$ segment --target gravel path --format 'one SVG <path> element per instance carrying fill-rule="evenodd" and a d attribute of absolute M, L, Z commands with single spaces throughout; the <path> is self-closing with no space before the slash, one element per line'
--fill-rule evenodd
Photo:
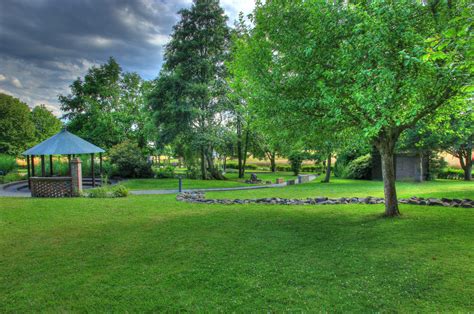
<path fill-rule="evenodd" d="M 224 191 L 251 190 L 255 189 L 272 188 L 284 187 L 287 186 L 287 182 L 279 184 L 260 185 L 226 188 L 216 188 L 194 189 L 183 189 L 183 192 L 201 192 Z M 31 197 L 31 193 L 28 191 L 19 191 L 12 188 L 13 183 L 0 185 L 0 197 Z M 130 194 L 135 195 L 155 195 L 172 194 L 176 194 L 180 192 L 176 189 L 177 190 L 134 190 L 130 191 Z M 309 181 L 312 181 L 317 177 L 314 175 L 309 175 Z M 294 184 L 298 184 L 297 182 Z"/>

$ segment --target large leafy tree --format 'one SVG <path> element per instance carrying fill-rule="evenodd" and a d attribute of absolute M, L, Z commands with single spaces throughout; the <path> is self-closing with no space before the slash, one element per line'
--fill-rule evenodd
<path fill-rule="evenodd" d="M 51 111 L 47 109 L 45 105 L 39 105 L 34 108 L 31 112 L 31 118 L 35 126 L 35 138 L 37 142 L 41 142 L 57 133 L 61 129 L 62 123 Z"/>
<path fill-rule="evenodd" d="M 27 149 L 29 145 L 33 144 L 35 140 L 35 126 L 32 121 L 29 107 L 18 99 L 4 93 L 0 93 L 0 153 L 16 155 Z"/>
<path fill-rule="evenodd" d="M 150 83 L 144 82 L 137 73 L 124 73 L 119 64 L 111 57 L 106 64 L 95 66 L 90 69 L 83 79 L 79 78 L 70 85 L 71 92 L 68 96 L 60 95 L 61 109 L 66 113 L 64 117 L 68 120 L 67 126 L 69 130 L 99 146 L 109 148 L 126 140 L 131 140 L 139 144 L 142 149 L 147 143 L 147 117 L 148 113 L 145 100 L 147 91 L 150 87 Z"/>
<path fill-rule="evenodd" d="M 349 129 L 374 145 L 381 154 L 385 199 L 385 214 L 392 217 L 399 214 L 395 184 L 394 159 L 394 149 L 401 132 L 415 125 L 419 120 L 435 113 L 437 109 L 445 105 L 459 92 L 464 80 L 455 69 L 447 67 L 444 62 L 422 60 L 427 45 L 425 40 L 444 27 L 439 13 L 451 8 L 440 1 L 434 8 L 413 0 L 391 1 L 362 1 L 338 3 L 317 0 L 288 2 L 275 0 L 256 7 L 254 22 L 255 26 L 248 40 L 241 44 L 236 62 L 240 69 L 239 73 L 251 84 L 253 102 L 258 111 L 270 123 L 279 125 L 283 132 L 299 126 L 317 128 L 321 125 L 334 131 Z"/>
<path fill-rule="evenodd" d="M 220 139 L 221 129 L 226 120 L 226 93 L 227 87 L 224 79 L 226 74 L 224 62 L 228 53 L 229 30 L 226 24 L 227 18 L 217 0 L 194 0 L 191 8 L 178 11 L 182 19 L 174 26 L 170 41 L 166 47 L 164 64 L 155 88 L 149 99 L 151 105 L 155 112 L 155 122 L 160 133 L 160 137 L 166 144 L 178 140 L 185 141 L 190 151 L 196 152 L 199 157 L 201 174 L 203 179 L 212 178 L 223 178 L 214 165 L 213 153 Z"/>

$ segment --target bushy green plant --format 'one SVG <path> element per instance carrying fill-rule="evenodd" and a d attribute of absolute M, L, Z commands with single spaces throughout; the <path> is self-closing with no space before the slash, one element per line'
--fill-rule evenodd
<path fill-rule="evenodd" d="M 238 164 L 236 163 L 231 162 L 227 162 L 226 165 L 226 169 L 238 169 Z M 246 164 L 245 167 L 245 169 L 250 170 L 257 170 L 258 168 L 258 166 L 254 164 Z"/>
<path fill-rule="evenodd" d="M 197 179 L 201 178 L 201 173 L 199 169 L 197 167 L 193 166 L 188 166 L 188 168 L 186 170 L 186 178 L 191 179 Z"/>
<path fill-rule="evenodd" d="M 317 166 L 302 166 L 301 169 L 301 171 L 306 172 L 316 172 L 321 171 L 321 168 Z"/>
<path fill-rule="evenodd" d="M 276 168 L 277 172 L 278 171 L 286 172 L 291 171 L 291 166 L 287 165 L 277 165 Z"/>
<path fill-rule="evenodd" d="M 127 197 L 129 194 L 129 190 L 124 186 L 119 184 L 119 185 L 112 186 L 104 185 L 104 186 L 88 190 L 84 192 L 84 196 L 92 198 L 112 198 Z"/>
<path fill-rule="evenodd" d="M 112 192 L 115 198 L 116 197 L 126 197 L 129 195 L 129 191 L 125 186 L 121 185 L 117 185 L 112 187 Z"/>
<path fill-rule="evenodd" d="M 305 158 L 305 154 L 300 152 L 294 151 L 295 152 L 291 152 L 288 156 L 288 159 L 290 163 L 291 170 L 293 171 L 294 175 L 298 175 L 300 171 L 302 163 L 303 162 Z"/>
<path fill-rule="evenodd" d="M 5 175 L 10 172 L 17 169 L 18 165 L 17 167 L 16 159 L 15 157 L 4 154 L 0 154 L 0 175 Z"/>
<path fill-rule="evenodd" d="M 146 158 L 139 149 L 138 145 L 129 141 L 127 141 L 120 144 L 116 145 L 110 149 L 109 154 L 111 162 L 116 165 L 119 176 L 129 178 L 145 178 L 153 176 L 153 172 L 151 166 L 147 161 Z"/>
<path fill-rule="evenodd" d="M 448 167 L 439 171 L 437 177 L 441 179 L 451 179 L 460 180 L 464 178 L 464 171 L 461 169 L 449 167 Z"/>
<path fill-rule="evenodd" d="M 448 164 L 444 159 L 443 157 L 435 155 L 433 155 L 429 157 L 429 175 L 428 179 L 431 180 L 438 178 L 440 173 L 444 170 L 443 169 L 447 168 Z"/>
<path fill-rule="evenodd" d="M 86 195 L 91 198 L 107 198 L 108 196 L 108 192 L 106 188 L 104 187 L 100 187 L 96 188 L 88 190 Z"/>
<path fill-rule="evenodd" d="M 0 175 L 0 184 L 3 184 L 18 181 L 25 179 L 26 178 L 22 175 L 16 172 L 10 172 L 5 175 Z"/>
<path fill-rule="evenodd" d="M 355 159 L 349 162 L 345 168 L 343 174 L 345 178 L 354 179 L 370 179 L 371 175 L 372 161 L 372 157 L 370 154 L 366 154 Z"/>
<path fill-rule="evenodd" d="M 171 166 L 165 166 L 167 167 L 159 168 L 155 169 L 155 177 L 158 178 L 174 178 L 175 176 L 175 167 Z"/>

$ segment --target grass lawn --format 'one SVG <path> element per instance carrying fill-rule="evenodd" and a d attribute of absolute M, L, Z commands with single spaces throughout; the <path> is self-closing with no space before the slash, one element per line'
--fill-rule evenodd
<path fill-rule="evenodd" d="M 383 183 L 380 181 L 359 181 L 344 179 L 331 178 L 331 183 L 321 183 L 319 177 L 316 180 L 302 185 L 289 186 L 284 188 L 277 188 L 239 191 L 238 198 L 252 198 L 271 197 L 294 198 L 302 198 L 322 196 L 333 197 L 364 197 L 368 196 L 383 197 Z M 437 180 L 419 183 L 409 182 L 396 182 L 397 194 L 399 198 L 415 196 L 422 197 L 434 197 L 467 198 L 474 199 L 474 182 L 467 182 L 460 180 Z M 205 194 L 209 198 L 236 198 L 235 192 L 209 192 Z"/>
<path fill-rule="evenodd" d="M 264 181 L 270 180 L 274 184 L 277 178 L 284 178 L 285 180 L 298 178 L 290 172 L 279 172 L 275 173 L 267 172 L 251 171 L 247 170 L 244 179 L 239 179 L 237 173 L 227 173 L 225 177 L 229 180 L 201 180 L 183 179 L 183 188 L 186 189 L 212 188 L 250 186 L 243 181 L 249 179 L 251 172 L 256 173 L 258 178 Z M 123 182 L 123 184 L 132 190 L 168 189 L 177 190 L 178 188 L 178 179 L 131 179 Z"/>
<path fill-rule="evenodd" d="M 174 195 L 149 195 L 115 199 L 28 199 L 0 198 L 0 312 L 52 311 L 56 312 L 141 311 L 243 312 L 258 311 L 333 311 L 474 312 L 474 213 L 472 209 L 401 205 L 402 218 L 382 219 L 383 205 L 274 206 L 253 204 L 229 206 L 180 203 L 175 201 Z M 249 192 L 240 191 L 225 195 L 240 198 L 273 191 L 272 196 L 328 195 L 332 196 L 381 195 L 379 182 L 360 182 L 339 180 L 328 185 L 313 183 L 292 187 Z M 473 183 L 440 181 L 428 184 L 399 183 L 400 196 L 425 195 L 473 198 Z"/>

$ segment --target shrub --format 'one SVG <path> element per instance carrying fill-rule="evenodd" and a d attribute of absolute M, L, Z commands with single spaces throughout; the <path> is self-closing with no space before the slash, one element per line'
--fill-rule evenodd
<path fill-rule="evenodd" d="M 443 157 L 434 155 L 431 155 L 429 159 L 429 175 L 428 179 L 431 180 L 438 178 L 440 173 L 446 168 L 447 168 L 448 164 L 444 159 Z"/>
<path fill-rule="evenodd" d="M 372 155 L 368 154 L 359 157 L 349 162 L 345 168 L 343 174 L 345 178 L 354 179 L 370 179 L 371 175 L 372 161 Z"/>
<path fill-rule="evenodd" d="M 157 168 L 155 171 L 155 177 L 158 178 L 174 178 L 175 176 L 175 168 L 171 166 L 167 166 L 163 168 Z"/>
<path fill-rule="evenodd" d="M 314 166 L 302 166 L 301 169 L 301 171 L 306 172 L 316 172 L 321 170 L 320 167 Z"/>
<path fill-rule="evenodd" d="M 15 157 L 3 154 L 0 154 L 0 175 L 5 175 L 10 172 L 17 169 L 16 157 L 15 159 Z"/>
<path fill-rule="evenodd" d="M 147 161 L 145 156 L 141 152 L 137 144 L 133 143 L 129 141 L 126 141 L 111 148 L 109 154 L 111 162 L 116 165 L 118 174 L 122 177 L 133 178 L 147 178 L 153 176 L 153 172 L 151 166 Z"/>
<path fill-rule="evenodd" d="M 233 162 L 227 162 L 226 165 L 226 169 L 238 169 L 238 164 Z M 250 170 L 257 170 L 258 168 L 258 166 L 254 164 L 246 164 L 245 167 L 245 169 Z"/>
<path fill-rule="evenodd" d="M 22 180 L 25 178 L 24 176 L 16 172 L 10 172 L 3 176 L 0 176 L 0 184 L 8 183 Z"/>
<path fill-rule="evenodd" d="M 117 185 L 112 187 L 112 192 L 114 197 L 126 197 L 129 195 L 129 191 L 125 186 L 121 185 Z"/>
<path fill-rule="evenodd" d="M 108 193 L 106 188 L 104 187 L 100 187 L 92 189 L 91 189 L 87 191 L 86 195 L 91 198 L 106 198 L 108 197 Z"/>
<path fill-rule="evenodd" d="M 129 195 L 129 191 L 125 186 L 121 185 L 109 186 L 106 185 L 104 186 L 88 190 L 87 192 L 83 193 L 84 196 L 92 198 L 111 198 L 126 197 Z"/>
<path fill-rule="evenodd" d="M 291 171 L 291 166 L 287 165 L 277 165 L 276 168 L 277 172 L 278 171 L 286 172 Z"/>
<path fill-rule="evenodd" d="M 298 175 L 300 171 L 302 163 L 305 158 L 305 154 L 300 152 L 293 152 L 289 154 L 288 157 L 290 163 L 290 167 L 294 174 L 294 175 Z"/>
<path fill-rule="evenodd" d="M 441 179 L 464 179 L 464 171 L 461 169 L 449 167 L 448 167 L 439 171 L 437 177 Z"/>
<path fill-rule="evenodd" d="M 197 179 L 201 178 L 201 173 L 200 169 L 194 166 L 188 166 L 187 170 L 186 171 L 186 177 L 189 179 Z"/>

